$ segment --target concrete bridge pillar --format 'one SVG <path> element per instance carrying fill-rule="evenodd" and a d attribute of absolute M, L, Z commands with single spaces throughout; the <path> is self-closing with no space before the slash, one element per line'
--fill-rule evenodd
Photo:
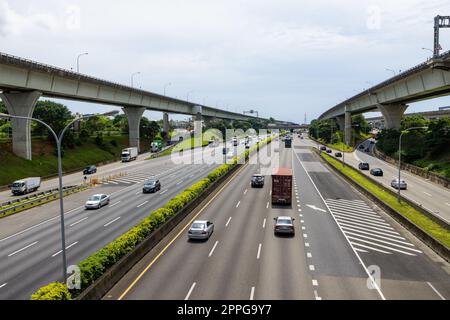
<path fill-rule="evenodd" d="M 202 107 L 200 106 L 194 106 L 193 109 L 194 118 L 193 116 L 194 124 L 194 135 L 199 134 L 201 134 L 202 130 L 202 119 L 203 121 L 202 112 Z"/>
<path fill-rule="evenodd" d="M 144 112 L 145 112 L 146 108 L 141 108 L 126 107 L 122 108 L 127 117 L 128 121 L 129 129 L 129 146 L 132 147 L 137 147 L 139 151 L 140 149 L 140 122 Z"/>
<path fill-rule="evenodd" d="M 166 140 L 169 140 L 169 134 L 170 128 L 169 119 L 169 115 L 168 113 L 164 113 L 163 116 L 163 138 L 164 136 Z"/>
<path fill-rule="evenodd" d="M 43 93 L 36 91 L 29 92 L 6 92 L 0 93 L 0 97 L 5 104 L 9 114 L 12 115 L 26 117 L 32 117 L 36 103 Z M 11 119 L 12 131 L 12 140 L 13 152 L 18 156 L 32 161 L 31 134 L 31 121 L 22 119 Z"/>
<path fill-rule="evenodd" d="M 340 131 L 344 131 L 345 129 L 345 116 L 339 116 L 335 118 L 336 121 L 338 125 Z"/>
<path fill-rule="evenodd" d="M 348 145 L 350 145 L 352 137 L 352 115 L 350 111 L 346 111 L 345 114 L 345 133 L 344 131 L 345 143 Z"/>
<path fill-rule="evenodd" d="M 378 104 L 378 108 L 382 114 L 384 119 L 384 125 L 385 129 L 400 129 L 401 124 L 401 120 L 405 111 L 408 107 L 409 106 L 402 104 L 398 104 L 384 105 Z"/>

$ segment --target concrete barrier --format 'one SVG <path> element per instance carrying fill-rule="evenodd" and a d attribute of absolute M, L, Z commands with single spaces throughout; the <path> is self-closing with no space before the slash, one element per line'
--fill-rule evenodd
<path fill-rule="evenodd" d="M 317 156 L 332 170 L 342 177 L 363 194 L 374 202 L 392 217 L 425 243 L 434 251 L 444 259 L 450 263 L 450 249 L 438 241 L 424 230 L 387 204 L 364 188 L 355 181 L 343 173 L 323 159 L 318 151 L 315 151 Z M 402 198 L 403 201 L 407 203 L 449 231 L 449 225 L 441 220 L 436 220 L 437 218 L 433 215 L 427 212 L 422 208 L 418 207 L 413 203 L 411 203 L 408 199 Z M 390 194 L 396 195 L 393 191 L 386 188 L 376 181 L 369 177 L 364 177 Z M 353 168 L 346 165 L 348 167 L 354 170 Z"/>

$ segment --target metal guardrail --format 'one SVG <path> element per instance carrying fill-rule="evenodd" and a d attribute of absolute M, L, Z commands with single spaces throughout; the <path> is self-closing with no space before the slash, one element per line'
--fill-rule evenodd
<path fill-rule="evenodd" d="M 51 198 L 55 198 L 59 197 L 59 187 L 54 189 L 48 190 L 40 193 L 14 200 L 6 202 L 0 204 L 0 209 L 1 207 L 10 206 L 0 210 L 0 216 L 2 216 L 6 213 L 10 211 L 16 212 L 17 210 L 36 203 L 41 203 L 41 202 L 50 200 Z M 67 187 L 63 187 L 63 192 L 75 190 L 82 188 L 84 186 L 71 186 Z M 17 203 L 17 205 L 13 204 Z"/>

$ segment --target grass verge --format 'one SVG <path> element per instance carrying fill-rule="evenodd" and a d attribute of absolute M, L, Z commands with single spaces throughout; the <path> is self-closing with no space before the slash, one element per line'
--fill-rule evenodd
<path fill-rule="evenodd" d="M 450 233 L 444 228 L 405 202 L 399 203 L 397 202 L 397 198 L 376 184 L 372 182 L 353 168 L 346 166 L 344 167 L 341 162 L 323 153 L 321 153 L 322 158 L 326 160 L 330 164 L 345 175 L 350 178 L 368 191 L 412 222 L 417 226 L 448 248 L 450 248 Z"/>

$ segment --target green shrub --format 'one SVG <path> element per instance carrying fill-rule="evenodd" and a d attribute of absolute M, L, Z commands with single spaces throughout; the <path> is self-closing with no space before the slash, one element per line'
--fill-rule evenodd
<path fill-rule="evenodd" d="M 35 293 L 31 296 L 31 300 L 71 300 L 71 295 L 66 285 L 63 284 L 59 282 L 55 282 L 41 288 Z"/>

